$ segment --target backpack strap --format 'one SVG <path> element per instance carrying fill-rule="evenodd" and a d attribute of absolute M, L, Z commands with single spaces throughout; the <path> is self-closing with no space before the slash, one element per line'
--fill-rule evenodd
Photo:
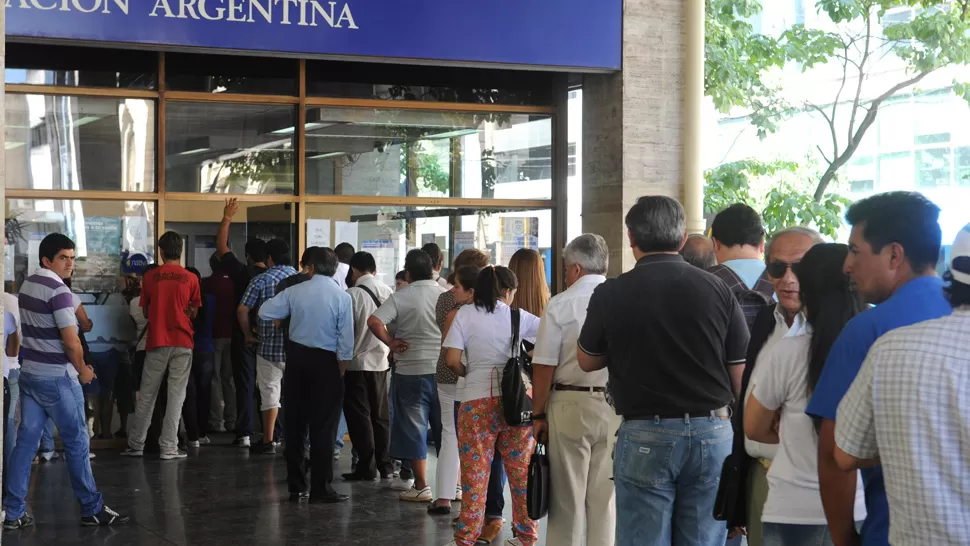
<path fill-rule="evenodd" d="M 379 299 L 374 293 L 374 292 L 364 285 L 360 285 L 355 288 L 360 288 L 366 292 L 372 299 L 378 308 L 382 307 L 382 303 Z"/>

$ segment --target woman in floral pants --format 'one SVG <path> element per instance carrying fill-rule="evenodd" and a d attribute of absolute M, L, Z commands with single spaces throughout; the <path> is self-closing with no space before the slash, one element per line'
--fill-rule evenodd
<path fill-rule="evenodd" d="M 461 512 L 455 535 L 455 544 L 459 546 L 473 546 L 481 533 L 484 520 L 486 493 L 491 463 L 496 450 L 501 454 L 511 489 L 513 506 L 513 529 L 515 537 L 506 542 L 506 546 L 533 546 L 538 538 L 538 524 L 528 517 L 526 500 L 528 463 L 535 445 L 531 426 L 509 426 L 504 422 L 500 395 L 501 371 L 512 354 L 511 331 L 511 310 L 508 306 L 514 295 L 517 284 L 516 276 L 507 268 L 489 266 L 480 272 L 474 294 L 474 305 L 463 306 L 458 312 L 443 344 L 447 351 L 446 357 L 449 368 L 466 378 L 464 397 L 458 416 L 458 438 L 463 490 Z M 539 318 L 520 310 L 520 338 L 534 341 L 538 329 Z M 466 353 L 467 365 L 462 364 L 462 353 Z"/>

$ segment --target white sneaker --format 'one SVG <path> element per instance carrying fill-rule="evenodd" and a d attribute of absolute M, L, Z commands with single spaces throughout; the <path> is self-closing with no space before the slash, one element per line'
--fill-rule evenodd
<path fill-rule="evenodd" d="M 206 436 L 202 436 L 204 437 L 199 438 L 198 443 L 202 445 L 211 444 L 211 440 Z"/>
<path fill-rule="evenodd" d="M 391 485 L 391 489 L 398 491 L 407 491 L 413 488 L 414 480 L 412 479 L 409 480 L 395 479 Z"/>
<path fill-rule="evenodd" d="M 238 438 L 234 441 L 234 446 L 241 448 L 248 448 L 251 446 L 251 442 L 250 437 L 246 436 Z"/>
<path fill-rule="evenodd" d="M 200 446 L 200 441 L 196 440 L 198 441 L 191 441 L 187 442 L 187 447 L 192 448 L 199 448 Z"/>
<path fill-rule="evenodd" d="M 173 460 L 184 459 L 187 457 L 187 453 L 177 450 L 173 452 L 163 453 L 159 456 L 161 460 Z"/>
<path fill-rule="evenodd" d="M 136 450 L 129 447 L 124 451 L 121 454 L 122 457 L 143 457 L 143 450 Z"/>
<path fill-rule="evenodd" d="M 89 460 L 92 460 L 96 458 L 96 454 L 92 453 L 94 452 L 89 452 Z"/>
<path fill-rule="evenodd" d="M 462 501 L 462 490 L 460 486 L 456 488 L 455 496 L 453 501 L 460 502 Z"/>
<path fill-rule="evenodd" d="M 55 451 L 51 451 L 47 452 L 41 452 L 38 456 L 46 462 L 58 459 L 60 455 Z"/>
<path fill-rule="evenodd" d="M 510 538 L 505 542 L 506 546 L 523 546 L 521 541 L 517 538 Z"/>
<path fill-rule="evenodd" d="M 400 500 L 410 502 L 430 502 L 432 499 L 432 492 L 429 486 L 419 490 L 413 487 L 399 495 Z"/>

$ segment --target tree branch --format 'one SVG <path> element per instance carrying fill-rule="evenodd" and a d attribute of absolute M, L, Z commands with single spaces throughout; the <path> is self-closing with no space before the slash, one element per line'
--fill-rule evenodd
<path fill-rule="evenodd" d="M 851 141 L 853 134 L 855 122 L 859 107 L 865 74 L 866 64 L 870 55 L 871 37 L 871 29 L 872 17 L 871 8 L 867 8 L 866 15 L 866 31 L 865 44 L 862 57 L 858 65 L 858 79 L 856 93 L 852 105 L 849 125 L 848 128 L 848 136 Z"/>
<path fill-rule="evenodd" d="M 806 103 L 806 108 L 815 110 L 819 112 L 828 124 L 832 140 L 833 150 L 833 158 L 837 158 L 839 155 L 839 146 L 835 123 L 834 122 L 834 118 L 828 116 L 824 109 L 817 105 L 809 103 Z M 823 159 L 825 156 L 823 153 Z"/>

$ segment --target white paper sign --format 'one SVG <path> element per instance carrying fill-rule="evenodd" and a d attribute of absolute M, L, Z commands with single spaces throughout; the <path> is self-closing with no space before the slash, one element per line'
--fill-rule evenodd
<path fill-rule="evenodd" d="M 203 278 L 211 276 L 212 272 L 209 261 L 211 256 L 215 251 L 215 245 L 211 243 L 196 244 L 194 255 L 194 263 Z"/>
<path fill-rule="evenodd" d="M 342 243 L 348 243 L 356 248 L 359 243 L 358 226 L 358 222 L 352 222 L 336 221 L 335 239 L 334 244 L 338 245 Z"/>
<path fill-rule="evenodd" d="M 395 261 L 395 250 L 393 241 L 389 240 L 364 240 L 361 245 L 361 250 L 369 253 L 373 255 L 377 266 L 377 273 L 376 277 L 382 282 L 390 286 L 394 286 L 394 279 L 397 272 Z"/>
<path fill-rule="evenodd" d="M 123 234 L 122 251 L 128 250 L 130 254 L 141 253 L 149 257 L 153 254 L 152 250 L 153 244 L 149 237 L 149 226 L 147 217 L 137 216 L 126 216 L 122 218 L 122 230 Z"/>
<path fill-rule="evenodd" d="M 307 247 L 315 246 L 320 247 L 331 247 L 331 221 L 328 219 L 307 219 Z"/>
<path fill-rule="evenodd" d="M 463 250 L 471 248 L 475 248 L 475 232 L 469 232 L 459 231 L 454 233 L 453 241 L 454 251 L 454 255 L 457 257 Z"/>
<path fill-rule="evenodd" d="M 5 281 L 13 281 L 15 277 L 14 275 L 15 259 L 15 245 L 8 244 L 5 245 L 4 268 L 4 275 Z"/>
<path fill-rule="evenodd" d="M 435 233 L 426 233 L 422 234 L 421 241 L 422 246 L 432 243 L 436 243 Z"/>

